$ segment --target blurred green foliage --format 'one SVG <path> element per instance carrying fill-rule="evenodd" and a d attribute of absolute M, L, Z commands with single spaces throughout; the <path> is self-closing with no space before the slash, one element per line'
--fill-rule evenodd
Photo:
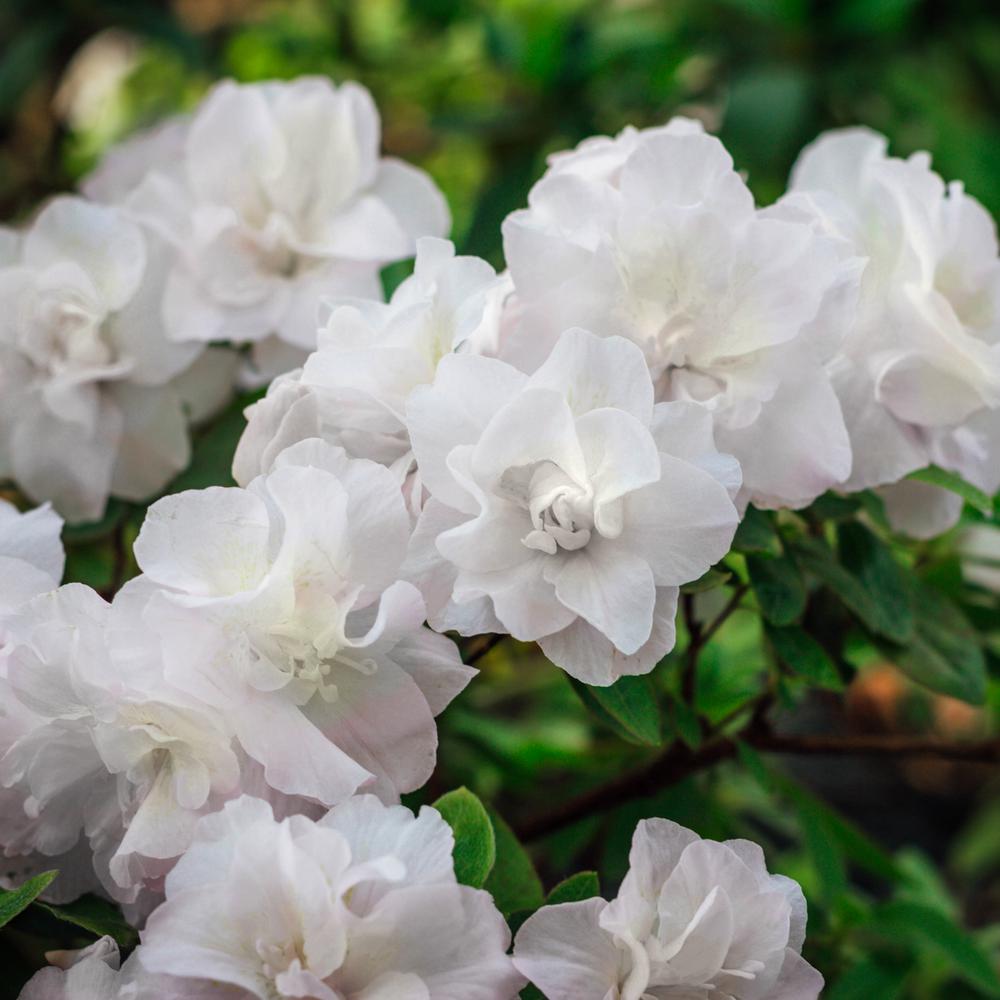
<path fill-rule="evenodd" d="M 945 178 L 959 178 L 995 214 L 1000 213 L 1000 17 L 995 4 L 968 0 L 424 0 L 1 0 L 0 19 L 0 220 L 17 220 L 49 194 L 72 186 L 108 145 L 134 129 L 193 106 L 212 81 L 228 75 L 246 81 L 311 74 L 358 80 L 371 89 L 382 112 L 385 150 L 428 168 L 449 198 L 458 246 L 502 264 L 500 220 L 523 203 L 548 154 L 592 134 L 659 123 L 677 113 L 699 116 L 725 141 L 762 203 L 780 195 L 798 149 L 824 128 L 861 122 L 888 134 L 896 154 L 927 148 Z M 1000 612 L 995 595 L 965 586 L 950 538 L 904 549 L 885 536 L 876 505 L 826 496 L 803 518 L 780 523 L 753 511 L 739 533 L 739 553 L 684 597 L 693 622 L 708 622 L 735 596 L 737 610 L 702 649 L 697 676 L 686 679 L 681 655 L 670 656 L 651 677 L 602 693 L 578 691 L 533 649 L 509 641 L 481 658 L 482 676 L 442 717 L 439 772 L 413 802 L 431 802 L 463 784 L 490 805 L 482 814 L 464 794 L 450 801 L 488 839 L 515 918 L 518 892 L 537 906 L 541 890 L 503 817 L 521 831 L 556 802 L 642 766 L 676 743 L 695 753 L 707 732 L 740 729 L 768 697 L 797 731 L 927 732 L 972 737 L 991 731 L 1000 709 Z M 1000 815 L 995 768 L 921 759 L 898 762 L 822 757 L 789 765 L 744 746 L 737 757 L 659 791 L 566 826 L 527 845 L 547 891 L 566 878 L 555 898 L 584 898 L 596 890 L 591 868 L 609 896 L 624 873 L 631 830 L 642 816 L 666 815 L 716 839 L 745 835 L 764 844 L 772 868 L 800 880 L 811 902 L 807 957 L 828 976 L 828 1000 L 959 1000 L 1000 996 Z M 135 572 L 130 550 L 143 510 L 114 503 L 102 523 L 69 531 L 68 576 L 109 592 Z M 46 947 L 86 943 L 86 921 L 31 907 L 2 931 L 7 970 L 0 996 L 13 996 Z M 228 482 L 229 459 L 242 425 L 240 401 L 202 435 L 176 489 Z M 981 702 L 985 708 L 959 706 L 881 666 L 887 659 L 933 690 Z"/>

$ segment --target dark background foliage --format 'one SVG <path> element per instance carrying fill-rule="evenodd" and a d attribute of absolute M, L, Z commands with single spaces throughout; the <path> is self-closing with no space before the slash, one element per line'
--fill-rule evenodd
<path fill-rule="evenodd" d="M 664 814 L 713 838 L 748 836 L 765 844 L 772 867 L 800 880 L 810 900 L 809 958 L 828 977 L 830 1000 L 1000 998 L 1000 811 L 995 734 L 999 697 L 1000 608 L 995 593 L 968 583 L 958 553 L 969 524 L 984 518 L 970 508 L 963 528 L 929 545 L 904 544 L 888 535 L 872 497 L 859 507 L 826 497 L 804 516 L 752 517 L 726 567 L 686 597 L 679 647 L 651 676 L 600 696 L 576 689 L 529 646 L 466 644 L 484 675 L 442 717 L 439 772 L 414 805 L 464 783 L 500 812 L 528 845 L 546 888 L 580 869 L 598 870 L 605 895 L 613 893 L 626 865 L 628 840 L 639 817 Z M 525 199 L 548 154 L 592 134 L 659 123 L 678 112 L 699 117 L 724 140 L 762 203 L 780 195 L 798 149 L 824 128 L 862 122 L 888 134 L 897 155 L 928 148 L 946 179 L 957 178 L 995 214 L 1000 212 L 1000 15 L 988 0 L 478 0 L 172 0 L 0 0 L 0 221 L 23 219 L 49 194 L 71 187 L 111 141 L 195 103 L 213 80 L 229 75 L 245 81 L 313 74 L 359 80 L 372 90 L 383 115 L 385 150 L 428 168 L 449 197 L 458 247 L 502 264 L 499 222 Z M 109 593 L 134 570 L 128 550 L 143 511 L 113 503 L 103 523 L 71 530 L 68 575 Z M 85 943 L 87 932 L 32 906 L 1 930 L 0 996 L 14 996 L 45 948 Z M 199 437 L 194 462 L 174 489 L 223 482 L 242 421 L 238 404 Z M 542 890 L 498 828 L 498 865 L 489 884 L 510 914 L 538 904 Z"/>

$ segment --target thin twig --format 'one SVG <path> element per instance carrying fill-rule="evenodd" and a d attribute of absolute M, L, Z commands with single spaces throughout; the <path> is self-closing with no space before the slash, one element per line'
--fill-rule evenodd
<path fill-rule="evenodd" d="M 527 820 L 518 827 L 518 834 L 523 840 L 530 841 L 547 835 L 589 816 L 606 812 L 629 801 L 654 794 L 722 761 L 734 758 L 738 751 L 738 740 L 726 738 L 712 741 L 693 751 L 678 741 L 650 764 L 605 783 L 561 804 L 552 810 Z M 950 743 L 930 738 L 857 736 L 842 737 L 791 735 L 776 734 L 765 729 L 749 729 L 743 733 L 743 743 L 763 752 L 802 755 L 907 757 L 922 756 L 973 763 L 1000 764 L 1000 738 L 974 742 Z"/>
<path fill-rule="evenodd" d="M 741 583 L 735 589 L 730 599 L 712 622 L 701 632 L 699 649 L 704 648 L 728 619 L 738 608 L 748 588 L 747 583 Z"/>
<path fill-rule="evenodd" d="M 488 654 L 495 647 L 509 637 L 506 633 L 498 633 L 483 637 L 481 641 L 472 647 L 464 656 L 464 663 L 469 666 L 473 665 Z"/>

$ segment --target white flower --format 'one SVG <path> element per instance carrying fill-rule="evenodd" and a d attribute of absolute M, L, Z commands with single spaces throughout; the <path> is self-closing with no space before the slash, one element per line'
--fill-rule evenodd
<path fill-rule="evenodd" d="M 738 518 L 729 494 L 740 487 L 737 462 L 715 451 L 708 411 L 687 403 L 653 405 L 653 389 L 640 349 L 620 338 L 599 338 L 579 329 L 564 333 L 548 360 L 531 378 L 500 361 L 473 355 L 449 355 L 441 361 L 433 385 L 414 390 L 408 405 L 408 423 L 420 474 L 430 496 L 415 530 L 407 574 L 424 590 L 432 626 L 468 634 L 505 631 L 524 641 L 537 640 L 548 658 L 587 683 L 608 685 L 623 673 L 646 673 L 672 647 L 678 586 L 699 576 L 728 551 Z"/>
<path fill-rule="evenodd" d="M 856 264 L 841 260 L 832 241 L 800 223 L 771 217 L 755 210 L 753 198 L 721 143 L 692 122 L 676 118 L 668 126 L 641 132 L 629 128 L 616 139 L 590 140 L 572 153 L 559 155 L 529 196 L 529 209 L 513 213 L 504 224 L 505 249 L 521 312 L 520 365 L 529 372 L 545 356 L 562 330 L 577 325 L 604 336 L 621 335 L 641 346 L 654 379 L 658 401 L 695 400 L 712 411 L 717 445 L 738 458 L 744 471 L 739 506 L 802 507 L 848 474 L 851 451 L 839 407 L 823 365 L 838 343 L 841 309 L 856 284 Z"/>
<path fill-rule="evenodd" d="M 133 500 L 146 499 L 188 463 L 189 451 L 185 390 L 175 381 L 200 355 L 204 345 L 175 343 L 166 336 L 159 319 L 166 264 L 165 247 L 146 236 L 117 209 L 62 196 L 49 203 L 22 236 L 8 240 L 8 251 L 0 262 L 0 298 L 5 303 L 0 319 L 0 472 L 13 477 L 25 493 L 37 501 L 48 500 L 71 521 L 99 518 L 109 494 Z"/>
<path fill-rule="evenodd" d="M 514 963 L 551 1000 L 808 1000 L 816 1000 L 823 985 L 823 978 L 800 957 L 806 922 L 806 904 L 798 885 L 789 879 L 768 874 L 762 850 L 752 842 L 736 840 L 723 843 L 701 840 L 696 834 L 665 819 L 641 821 L 633 838 L 629 871 L 614 902 L 597 899 L 544 907 L 524 923 L 515 942 Z"/>
<path fill-rule="evenodd" d="M 118 946 L 112 938 L 105 936 L 86 948 L 77 951 L 49 952 L 46 956 L 50 965 L 36 973 L 19 994 L 19 1000 L 207 1000 L 211 997 L 234 1000 L 232 993 L 171 977 L 151 975 L 140 966 L 138 950 L 121 965 Z"/>
<path fill-rule="evenodd" d="M 414 274 L 399 285 L 388 305 L 374 300 L 335 300 L 328 303 L 332 313 L 319 336 L 319 347 L 306 361 L 302 371 L 274 380 L 265 398 L 247 409 L 248 424 L 234 458 L 234 478 L 242 485 L 270 469 L 276 456 L 291 444 L 308 437 L 319 437 L 345 448 L 354 457 L 371 459 L 394 469 L 401 481 L 412 469 L 412 455 L 405 423 L 405 402 L 414 387 L 431 382 L 440 358 L 460 348 L 475 350 L 496 342 L 502 300 L 508 289 L 489 264 L 475 257 L 455 256 L 453 245 L 448 241 L 427 237 L 418 240 Z"/>
<path fill-rule="evenodd" d="M 63 574 L 65 554 L 61 540 L 62 519 L 47 505 L 22 513 L 10 503 L 0 498 L 0 676 L 4 675 L 2 653 L 4 644 L 3 619 L 29 599 L 58 587 Z"/>
<path fill-rule="evenodd" d="M 156 881 L 187 845 L 197 817 L 237 790 L 241 771 L 224 718 L 164 685 L 158 660 L 146 658 L 134 641 L 116 658 L 109 645 L 109 607 L 95 592 L 79 584 L 68 584 L 27 604 L 12 624 L 14 639 L 8 658 L 9 688 L 17 703 L 4 706 L 20 726 L 0 761 L 0 780 L 19 808 L 6 807 L 0 820 L 0 841 L 8 855 L 87 856 L 87 851 L 74 852 L 80 838 L 87 839 L 94 869 L 107 891 L 124 902 L 133 902 L 147 880 Z M 72 884 L 59 879 L 54 890 L 72 898 Z"/>
<path fill-rule="evenodd" d="M 461 664 L 454 643 L 423 628 L 424 604 L 416 588 L 397 579 L 409 536 L 409 520 L 398 484 L 388 470 L 370 461 L 348 459 L 343 450 L 313 438 L 283 451 L 271 472 L 252 481 L 247 489 L 215 488 L 172 495 L 151 506 L 134 549 L 144 575 L 125 587 L 114 605 L 128 619 L 142 618 L 160 637 L 168 680 L 225 714 L 247 754 L 264 765 L 267 782 L 280 792 L 308 796 L 329 806 L 366 787 L 389 799 L 423 785 L 433 770 L 437 743 L 435 718 L 475 673 Z"/>
<path fill-rule="evenodd" d="M 505 954 L 511 937 L 489 894 L 456 883 L 452 861 L 453 835 L 435 810 L 425 806 L 416 817 L 402 806 L 385 806 L 370 795 L 343 802 L 316 823 L 298 815 L 276 823 L 267 804 L 246 796 L 201 821 L 192 847 L 166 879 L 167 900 L 150 916 L 139 952 L 140 962 L 151 971 L 232 984 L 263 1000 L 285 997 L 313 997 L 322 1000 L 513 1000 L 524 981 Z"/>
<path fill-rule="evenodd" d="M 223 340 L 255 343 L 284 370 L 293 367 L 315 346 L 317 306 L 321 293 L 380 297 L 379 268 L 412 255 L 417 236 L 446 234 L 450 219 L 443 197 L 425 173 L 394 159 L 379 157 L 380 122 L 372 99 L 367 90 L 350 82 L 337 88 L 323 78 L 302 78 L 295 81 L 240 85 L 225 80 L 211 91 L 189 121 L 136 142 L 101 170 L 91 188 L 115 199 L 148 166 L 148 172 L 125 200 L 131 211 L 166 236 L 179 252 L 168 281 L 165 320 L 172 337 L 205 342 Z M 285 347 L 262 341 L 274 335 Z M 158 151 L 174 151 L 161 159 Z"/>
<path fill-rule="evenodd" d="M 804 150 L 792 173 L 791 192 L 781 202 L 783 212 L 812 220 L 814 225 L 836 236 L 849 253 L 866 259 L 858 308 L 843 347 L 830 366 L 852 440 L 855 462 L 844 488 L 856 490 L 895 483 L 910 472 L 933 463 L 955 471 L 990 494 L 1000 488 L 1000 265 L 995 227 L 988 213 L 955 182 L 947 185 L 931 169 L 927 153 L 918 153 L 905 160 L 888 157 L 885 137 L 857 127 L 825 134 Z M 886 492 L 890 514 L 901 528 L 923 537 L 939 533 L 957 518 L 961 504 L 925 484 L 905 483 Z"/>

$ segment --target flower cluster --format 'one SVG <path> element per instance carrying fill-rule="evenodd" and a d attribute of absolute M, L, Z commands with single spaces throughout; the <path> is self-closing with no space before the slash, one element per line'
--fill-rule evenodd
<path fill-rule="evenodd" d="M 0 475 L 72 521 L 99 519 L 109 496 L 148 501 L 189 461 L 189 428 L 223 405 L 236 384 L 271 382 L 249 410 L 230 485 L 170 494 L 151 504 L 133 547 L 139 573 L 108 600 L 62 577 L 61 518 L 46 505 L 24 514 L 0 501 L 0 839 L 10 883 L 55 866 L 54 901 L 94 891 L 118 901 L 143 932 L 141 948 L 118 970 L 117 950 L 104 941 L 37 974 L 24 997 L 311 997 L 320 1000 L 511 1000 L 530 977 L 550 1000 L 815 1000 L 823 980 L 801 957 L 806 907 L 796 884 L 768 873 L 760 849 L 742 840 L 718 845 L 664 820 L 641 823 L 619 897 L 544 907 L 524 924 L 510 959 L 510 935 L 489 894 L 456 881 L 451 828 L 429 807 L 415 817 L 398 799 L 428 782 L 437 760 L 437 717 L 475 676 L 445 632 L 506 634 L 533 643 L 577 681 L 600 686 L 652 670 L 674 646 L 678 592 L 726 556 L 746 507 L 800 509 L 827 491 L 880 489 L 893 524 L 922 536 L 943 531 L 959 514 L 950 494 L 906 476 L 936 464 L 991 492 L 1000 487 L 1000 263 L 992 220 L 958 185 L 945 186 L 922 155 L 894 160 L 880 137 L 855 129 L 823 136 L 802 154 L 784 198 L 760 208 L 722 144 L 689 119 L 590 141 L 559 155 L 503 230 L 508 273 L 454 251 L 444 199 L 421 171 L 379 155 L 378 114 L 363 88 L 306 78 L 289 84 L 218 85 L 195 112 L 113 149 L 77 196 L 56 198 L 21 231 L 0 233 Z M 379 268 L 416 254 L 413 274 L 384 302 Z"/>

